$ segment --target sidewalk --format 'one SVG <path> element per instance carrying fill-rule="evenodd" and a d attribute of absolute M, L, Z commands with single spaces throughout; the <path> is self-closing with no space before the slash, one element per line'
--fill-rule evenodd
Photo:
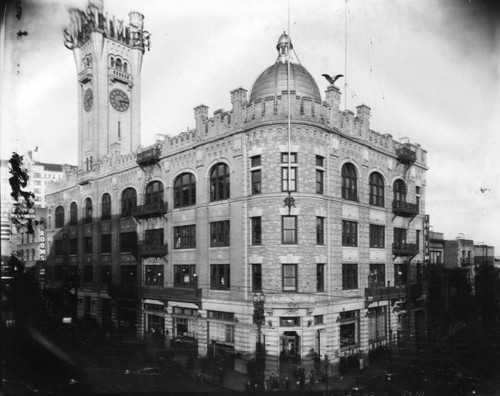
<path fill-rule="evenodd" d="M 387 370 L 386 364 L 382 362 L 376 362 L 361 370 L 352 370 L 348 373 L 342 376 L 337 375 L 328 378 L 328 388 L 325 382 L 320 381 L 314 384 L 314 388 L 310 389 L 309 384 L 305 384 L 305 392 L 324 392 L 327 388 L 328 391 L 343 390 L 350 390 L 356 385 L 362 384 L 374 378 L 385 374 Z M 218 374 L 217 367 L 215 369 L 210 361 L 206 371 L 206 380 L 210 383 L 237 392 L 247 392 L 246 383 L 249 379 L 247 374 L 243 373 L 227 368 L 223 368 L 223 380 L 221 384 Z M 297 392 L 300 390 L 296 380 L 290 377 L 290 392 Z M 187 357 L 178 354 L 174 359 L 186 367 L 186 363 Z M 200 368 L 199 360 L 194 362 L 194 373 L 198 372 Z M 272 392 L 269 382 L 270 379 L 266 378 L 267 391 Z M 284 392 L 285 390 L 282 386 L 275 391 Z"/>

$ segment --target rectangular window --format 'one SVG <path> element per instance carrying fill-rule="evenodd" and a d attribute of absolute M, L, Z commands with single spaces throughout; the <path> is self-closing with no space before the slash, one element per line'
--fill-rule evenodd
<path fill-rule="evenodd" d="M 316 169 L 316 193 L 319 194 L 323 194 L 324 173 L 322 170 Z"/>
<path fill-rule="evenodd" d="M 196 265 L 174 265 L 174 287 L 179 287 L 190 288 L 195 287 L 195 279 L 194 275 L 196 270 Z"/>
<path fill-rule="evenodd" d="M 85 237 L 84 240 L 84 250 L 85 254 L 92 254 L 92 237 Z"/>
<path fill-rule="evenodd" d="M 324 157 L 317 155 L 316 158 L 316 193 L 321 194 L 325 193 L 324 192 Z"/>
<path fill-rule="evenodd" d="M 189 225 L 187 226 L 182 226 L 174 227 L 174 249 L 179 249 L 196 248 L 196 225 Z"/>
<path fill-rule="evenodd" d="M 77 239 L 75 238 L 71 238 L 69 241 L 70 249 L 69 254 L 74 255 L 78 254 L 78 246 Z"/>
<path fill-rule="evenodd" d="M 325 243 L 324 227 L 325 219 L 324 217 L 316 217 L 316 236 L 317 238 L 316 243 L 319 245 L 324 245 Z"/>
<path fill-rule="evenodd" d="M 297 191 L 297 170 L 296 166 L 297 162 L 297 153 L 290 153 L 290 175 L 288 171 L 289 159 L 288 153 L 281 153 L 281 157 L 282 171 L 281 169 L 282 177 L 282 191 Z"/>
<path fill-rule="evenodd" d="M 84 268 L 84 282 L 87 283 L 91 283 L 93 280 L 93 266 L 91 265 L 85 265 Z"/>
<path fill-rule="evenodd" d="M 288 168 L 286 167 L 282 167 L 281 171 L 282 175 L 282 191 L 285 192 L 290 191 L 294 192 L 297 191 L 296 188 L 296 184 L 297 180 L 296 175 L 296 171 L 297 169 L 293 167 L 290 168 L 290 179 L 289 181 L 288 172 Z M 288 183 L 290 180 L 290 190 L 288 187 Z"/>
<path fill-rule="evenodd" d="M 229 219 L 225 221 L 211 222 L 210 225 L 210 247 L 215 247 L 230 246 L 230 224 Z"/>
<path fill-rule="evenodd" d="M 122 265 L 121 268 L 121 279 L 123 284 L 131 286 L 137 286 L 137 270 L 135 265 Z"/>
<path fill-rule="evenodd" d="M 385 264 L 370 264 L 370 266 L 369 279 L 368 284 L 370 288 L 377 288 L 384 287 L 385 285 Z"/>
<path fill-rule="evenodd" d="M 283 291 L 289 292 L 293 292 L 297 291 L 297 264 L 282 264 L 282 283 Z"/>
<path fill-rule="evenodd" d="M 261 192 L 261 170 L 259 169 L 257 170 L 252 170 L 251 173 L 251 188 L 252 194 L 260 194 Z"/>
<path fill-rule="evenodd" d="M 341 348 L 359 344 L 359 311 L 347 311 L 340 313 L 340 324 L 339 328 L 340 334 L 340 346 Z"/>
<path fill-rule="evenodd" d="M 395 264 L 394 267 L 394 282 L 395 286 L 402 286 L 406 285 L 407 281 L 407 265 L 405 264 Z"/>
<path fill-rule="evenodd" d="M 420 249 L 420 242 L 421 236 L 421 232 L 420 230 L 416 230 L 416 244 L 418 249 Z"/>
<path fill-rule="evenodd" d="M 227 321 L 233 321 L 234 319 L 234 313 L 230 312 L 218 311 L 207 310 L 207 317 L 210 319 L 222 320 Z"/>
<path fill-rule="evenodd" d="M 151 229 L 145 230 L 144 239 L 145 244 L 150 245 L 160 245 L 164 244 L 164 232 L 163 228 L 160 228 L 156 229 Z"/>
<path fill-rule="evenodd" d="M 376 225 L 370 224 L 370 248 L 384 248 L 385 246 L 385 227 L 383 226 Z"/>
<path fill-rule="evenodd" d="M 261 264 L 252 264 L 252 292 L 262 292 L 262 268 Z"/>
<path fill-rule="evenodd" d="M 54 243 L 55 254 L 56 256 L 63 255 L 63 253 L 64 255 L 63 240 L 55 240 Z"/>
<path fill-rule="evenodd" d="M 163 265 L 145 265 L 144 274 L 144 286 L 163 286 L 164 273 L 164 269 Z"/>
<path fill-rule="evenodd" d="M 111 265 L 103 265 L 101 268 L 101 283 L 104 284 L 110 284 L 112 279 L 112 269 Z"/>
<path fill-rule="evenodd" d="M 317 273 L 316 280 L 316 286 L 317 292 L 324 292 L 325 290 L 325 264 L 317 264 L 317 268 L 316 275 Z"/>
<path fill-rule="evenodd" d="M 406 242 L 407 234 L 407 230 L 404 228 L 394 228 L 394 243 L 397 245 L 404 244 L 408 243 Z"/>
<path fill-rule="evenodd" d="M 324 320 L 323 315 L 315 315 L 314 318 L 314 324 L 316 325 L 323 324 L 324 322 Z"/>
<path fill-rule="evenodd" d="M 342 264 L 342 284 L 343 290 L 349 290 L 358 288 L 358 264 Z"/>
<path fill-rule="evenodd" d="M 128 252 L 135 252 L 137 249 L 137 233 L 135 232 L 129 232 L 125 233 L 121 233 L 120 236 L 120 246 L 121 250 L 119 250 L 123 253 Z"/>
<path fill-rule="evenodd" d="M 262 243 L 262 236 L 261 221 L 261 217 L 252 217 L 251 220 L 252 240 L 252 245 L 261 245 Z"/>
<path fill-rule="evenodd" d="M 216 290 L 228 290 L 230 287 L 230 264 L 213 264 L 209 266 L 211 269 L 210 288 Z"/>
<path fill-rule="evenodd" d="M 101 236 L 101 253 L 111 253 L 111 234 L 104 234 L 102 235 Z"/>
<path fill-rule="evenodd" d="M 282 216 L 282 244 L 297 244 L 297 216 Z"/>
<path fill-rule="evenodd" d="M 357 228 L 358 224 L 357 222 L 349 221 L 343 221 L 342 238 L 342 245 L 345 246 L 355 247 L 358 246 L 357 237 Z"/>
<path fill-rule="evenodd" d="M 300 317 L 280 317 L 280 326 L 287 327 L 295 327 L 300 326 Z"/>
<path fill-rule="evenodd" d="M 260 194 L 261 192 L 261 177 L 262 179 L 261 170 L 261 156 L 259 155 L 257 156 L 251 157 L 251 188 L 252 194 Z"/>
<path fill-rule="evenodd" d="M 383 340 L 386 336 L 386 307 L 377 307 L 375 308 L 369 309 L 367 313 L 368 317 L 369 340 L 372 341 Z"/>

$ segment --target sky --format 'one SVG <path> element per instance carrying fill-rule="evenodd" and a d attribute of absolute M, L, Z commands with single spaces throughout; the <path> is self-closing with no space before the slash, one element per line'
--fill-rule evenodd
<path fill-rule="evenodd" d="M 104 0 L 105 9 L 119 19 L 128 19 L 128 11 L 138 11 L 145 15 L 145 29 L 151 33 L 151 50 L 144 55 L 141 83 L 141 144 L 153 144 L 156 134 L 175 135 L 195 126 L 193 108 L 201 104 L 209 105 L 209 114 L 218 109 L 231 109 L 230 91 L 241 86 L 249 91 L 258 75 L 277 59 L 276 43 L 281 33 L 289 30 L 298 60 L 315 77 L 323 96 L 328 84 L 320 74 L 344 74 L 347 85 L 342 105 L 354 111 L 356 106 L 365 104 L 371 107 L 371 128 L 381 133 L 389 133 L 397 140 L 406 138 L 427 150 L 428 166 L 426 193 L 426 211 L 430 216 L 432 229 L 452 240 L 462 233 L 465 238 L 495 246 L 500 256 L 500 168 L 497 157 L 500 152 L 500 7 L 490 0 L 207 0 Z M 0 134 L 1 158 L 8 158 L 13 150 L 22 153 L 37 146 L 41 162 L 77 164 L 77 80 L 73 54 L 63 46 L 62 28 L 69 23 L 67 7 L 86 8 L 87 0 L 22 0 L 22 18 L 16 19 L 15 0 L 10 0 L 2 11 L 0 51 Z M 18 38 L 17 32 L 28 33 Z"/>

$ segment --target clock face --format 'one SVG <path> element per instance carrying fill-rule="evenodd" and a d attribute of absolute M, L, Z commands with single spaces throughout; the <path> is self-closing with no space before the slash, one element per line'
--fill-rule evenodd
<path fill-rule="evenodd" d="M 110 96 L 110 101 L 113 107 L 118 111 L 122 112 L 126 111 L 129 107 L 129 99 L 126 93 L 118 89 L 115 89 L 111 91 Z"/>
<path fill-rule="evenodd" d="M 85 111 L 89 112 L 91 108 L 93 103 L 93 93 L 91 89 L 90 88 L 85 91 L 83 101 Z"/>

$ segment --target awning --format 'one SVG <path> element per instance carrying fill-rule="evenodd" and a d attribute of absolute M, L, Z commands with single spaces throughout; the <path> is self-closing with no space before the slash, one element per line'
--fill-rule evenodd
<path fill-rule="evenodd" d="M 192 303 L 184 302 L 168 301 L 170 302 L 168 303 L 170 307 L 178 307 L 185 308 L 194 309 L 198 310 L 199 308 L 196 304 Z"/>
<path fill-rule="evenodd" d="M 158 300 L 146 299 L 145 300 L 144 298 L 143 303 L 150 304 L 162 305 L 163 307 L 164 303 Z"/>

